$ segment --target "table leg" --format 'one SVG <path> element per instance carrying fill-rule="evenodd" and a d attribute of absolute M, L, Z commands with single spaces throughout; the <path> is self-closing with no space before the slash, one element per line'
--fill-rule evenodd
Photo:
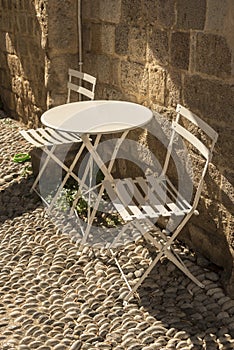
<path fill-rule="evenodd" d="M 122 143 L 125 139 L 129 131 L 124 131 L 121 136 L 117 141 L 110 161 L 108 167 L 106 166 L 96 150 L 98 145 L 97 143 L 94 147 L 87 136 L 88 135 L 82 135 L 82 139 L 85 145 L 91 156 L 93 161 L 95 161 L 104 175 L 105 179 L 109 179 L 107 180 L 112 181 L 114 180 L 111 174 L 112 169 L 118 152 L 120 147 Z M 82 239 L 81 244 L 84 244 L 86 241 L 88 236 L 97 212 L 104 191 L 104 187 L 102 184 L 100 189 L 93 208 L 92 212 L 90 212 L 90 216 L 88 217 L 88 221 L 85 233 Z M 98 143 L 101 142 L 99 138 Z"/>

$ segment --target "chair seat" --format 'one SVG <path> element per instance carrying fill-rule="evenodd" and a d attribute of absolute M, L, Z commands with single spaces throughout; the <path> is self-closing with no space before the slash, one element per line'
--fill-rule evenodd
<path fill-rule="evenodd" d="M 178 193 L 176 189 L 169 179 L 165 176 L 156 177 L 155 175 L 151 175 L 144 178 L 143 177 L 119 179 L 112 183 L 108 180 L 104 180 L 103 183 L 108 195 L 117 211 L 126 222 L 132 221 L 136 219 L 140 220 L 147 218 L 156 219 L 161 216 L 165 217 L 169 217 L 173 215 L 178 216 L 183 216 L 189 212 L 192 207 L 182 195 Z"/>
<path fill-rule="evenodd" d="M 80 137 L 76 134 L 65 132 L 58 131 L 48 128 L 36 128 L 38 129 L 20 130 L 21 135 L 28 141 L 28 142 L 37 147 L 41 147 L 46 146 L 46 147 L 66 143 L 80 142 L 81 141 Z"/>

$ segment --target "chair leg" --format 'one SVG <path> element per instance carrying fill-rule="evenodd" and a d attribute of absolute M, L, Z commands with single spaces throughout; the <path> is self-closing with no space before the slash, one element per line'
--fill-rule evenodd
<path fill-rule="evenodd" d="M 137 290 L 144 280 L 146 278 L 157 263 L 164 255 L 172 262 L 189 278 L 197 285 L 201 288 L 205 287 L 188 269 L 181 260 L 181 263 L 172 252 L 170 247 L 174 240 L 177 234 L 172 235 L 167 242 L 165 239 L 165 245 L 158 241 L 151 235 L 147 229 L 147 225 L 152 227 L 154 226 L 151 222 L 147 220 L 144 225 L 144 227 L 138 222 L 135 223 L 136 227 L 140 230 L 144 238 L 149 240 L 155 247 L 158 251 L 156 258 L 152 262 L 138 281 L 125 298 L 126 303 L 130 298 Z M 164 237 L 163 233 L 160 237 Z"/>
<path fill-rule="evenodd" d="M 40 169 L 36 178 L 34 181 L 34 182 L 30 191 L 31 193 L 34 189 L 35 192 L 35 189 L 42 175 L 45 170 L 48 163 L 51 157 L 50 156 L 50 152 L 53 153 L 56 147 L 57 146 L 53 145 L 51 151 L 50 151 L 46 148 L 43 149 L 43 150 L 47 155 L 46 159 L 43 165 Z M 38 195 L 38 191 L 36 191 L 37 193 Z"/>
<path fill-rule="evenodd" d="M 171 247 L 165 249 L 163 245 L 160 243 L 153 237 L 148 233 L 145 234 L 146 239 L 150 240 L 150 241 L 155 247 L 161 251 L 162 250 L 164 255 L 173 263 L 188 277 L 197 285 L 201 288 L 204 288 L 204 284 L 201 283 L 189 270 L 182 261 L 181 259 L 178 259 L 172 251 Z"/>

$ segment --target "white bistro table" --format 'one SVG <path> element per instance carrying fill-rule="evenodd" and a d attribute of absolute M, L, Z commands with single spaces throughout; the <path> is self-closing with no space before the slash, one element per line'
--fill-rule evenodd
<path fill-rule="evenodd" d="M 144 106 L 132 102 L 111 100 L 94 100 L 90 101 L 85 101 L 70 103 L 58 106 L 48 110 L 42 115 L 41 120 L 43 124 L 53 129 L 69 132 L 81 134 L 102 134 L 122 132 L 146 125 L 151 120 L 153 115 L 151 110 Z"/>
<path fill-rule="evenodd" d="M 56 130 L 68 132 L 72 134 L 75 133 L 79 135 L 83 142 L 83 147 L 87 149 L 92 159 L 98 166 L 101 170 L 105 178 L 113 180 L 111 173 L 112 168 L 117 155 L 118 150 L 120 146 L 130 130 L 143 126 L 149 123 L 153 116 L 152 111 L 146 107 L 133 102 L 110 100 L 94 100 L 90 101 L 84 101 L 65 104 L 53 108 L 45 112 L 41 118 L 42 123 L 46 126 Z M 111 159 L 107 167 L 104 163 L 101 156 L 96 150 L 103 134 L 112 134 L 114 133 L 121 133 L 113 152 Z M 50 211 L 65 184 L 80 156 L 79 151 L 76 158 L 69 169 L 50 205 L 48 210 Z M 89 216 L 87 228 L 84 234 L 83 243 L 89 233 L 89 227 L 92 223 L 98 207 L 94 207 Z M 89 171 L 88 165 L 81 180 L 74 176 L 79 182 L 79 188 L 83 187 Z M 100 189 L 97 200 L 97 206 L 101 198 L 104 189 Z M 73 212 L 78 200 L 78 195 L 71 208 L 71 212 Z"/>

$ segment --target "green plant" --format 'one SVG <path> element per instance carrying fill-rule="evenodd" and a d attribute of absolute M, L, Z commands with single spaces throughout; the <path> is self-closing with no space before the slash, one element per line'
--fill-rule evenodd
<path fill-rule="evenodd" d="M 63 189 L 60 194 L 56 202 L 55 206 L 60 210 L 65 211 L 69 210 L 72 206 L 78 194 L 79 187 L 75 181 L 69 180 Z M 97 211 L 96 216 L 95 225 L 99 225 L 107 227 L 115 227 L 121 223 L 122 221 L 121 217 L 116 213 L 109 214 L 104 211 Z M 83 221 L 87 222 L 88 218 L 88 211 L 92 212 L 93 208 L 92 205 L 89 207 L 87 199 L 82 196 L 80 196 L 75 207 L 75 209 L 78 215 Z M 52 192 L 47 198 L 47 201 L 50 202 L 54 195 Z"/>

